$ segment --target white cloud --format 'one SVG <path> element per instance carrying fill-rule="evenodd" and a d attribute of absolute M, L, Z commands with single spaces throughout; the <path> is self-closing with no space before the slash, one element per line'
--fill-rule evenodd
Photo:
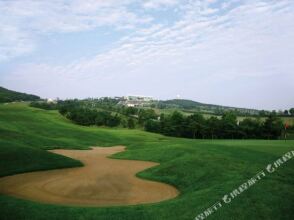
<path fill-rule="evenodd" d="M 0 24 L 0 62 L 8 60 L 17 56 L 27 54 L 34 50 L 34 44 L 32 38 L 29 33 L 23 31 L 15 27 L 3 24 Z"/>
<path fill-rule="evenodd" d="M 134 28 L 139 25 L 148 24 L 152 19 L 150 16 L 138 15 L 127 7 L 134 2 L 131 0 L 106 0 L 75 0 L 71 1 L 63 0 L 38 1 L 32 0 L 22 0 L 0 1 L 0 26 L 1 40 L 0 61 L 6 60 L 17 56 L 31 52 L 37 45 L 36 40 L 39 35 L 66 32 L 78 32 L 92 30 L 98 27 L 108 26 L 118 30 Z"/>
<path fill-rule="evenodd" d="M 176 0 L 146 0 L 148 1 L 144 1 L 143 6 L 144 8 L 149 9 L 162 9 L 162 8 L 174 6 L 180 3 L 182 1 Z"/>
<path fill-rule="evenodd" d="M 81 31 L 95 28 L 96 27 L 106 25 L 120 26 L 126 24 L 131 24 L 135 25 L 149 22 L 150 18 L 143 16 L 140 17 L 131 11 L 126 7 L 133 1 L 127 0 L 120 1 L 110 0 L 105 1 L 99 0 L 74 0 L 72 1 L 60 0 L 42 1 L 26 0 L 21 1 L 16 0 L 12 1 L 0 1 L 0 7 L 1 17 L 5 19 L 10 25 L 23 25 L 27 29 L 40 32 L 54 31 L 59 32 L 66 32 Z"/>

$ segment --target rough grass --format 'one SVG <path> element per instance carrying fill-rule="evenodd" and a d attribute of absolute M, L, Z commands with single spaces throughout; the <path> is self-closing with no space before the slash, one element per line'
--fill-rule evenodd
<path fill-rule="evenodd" d="M 139 173 L 140 177 L 161 181 L 174 185 L 181 191 L 181 195 L 175 199 L 155 204 L 120 207 L 98 208 L 73 207 L 43 204 L 14 198 L 4 195 L 0 195 L 0 219 L 72 219 L 155 220 L 163 219 L 174 220 L 188 220 L 193 219 L 200 213 L 221 199 L 223 195 L 227 194 L 289 150 L 294 150 L 294 141 L 228 140 L 191 140 L 166 137 L 137 130 L 99 128 L 95 127 L 84 127 L 73 124 L 61 116 L 55 111 L 47 111 L 28 107 L 26 104 L 0 105 L 0 176 L 30 171 L 65 167 L 80 166 L 79 162 L 62 156 L 49 153 L 44 149 L 61 148 L 68 148 L 85 149 L 91 146 L 106 146 L 123 145 L 127 146 L 127 151 L 113 156 L 117 158 L 127 159 L 148 160 L 162 163 L 161 165 Z M 294 158 L 272 174 L 266 177 L 208 218 L 213 219 L 294 219 L 294 178 L 293 174 L 294 164 Z"/>

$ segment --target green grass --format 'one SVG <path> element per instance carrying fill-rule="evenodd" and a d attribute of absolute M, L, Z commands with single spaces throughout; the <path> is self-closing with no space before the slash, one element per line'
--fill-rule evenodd
<path fill-rule="evenodd" d="M 137 130 L 99 128 L 78 126 L 65 119 L 55 111 L 47 111 L 28 107 L 26 104 L 0 105 L 0 176 L 10 175 L 29 171 L 78 166 L 82 165 L 77 161 L 45 151 L 46 149 L 61 148 L 85 149 L 91 146 L 100 146 L 127 145 L 127 151 L 115 155 L 116 158 L 143 160 L 158 162 L 162 165 L 140 172 L 138 176 L 149 179 L 165 182 L 176 186 L 181 192 L 180 196 L 175 199 L 154 204 L 119 207 L 97 208 L 74 207 L 44 204 L 18 199 L 4 195 L 0 195 L 0 219 L 73 219 L 142 220 L 192 220 L 200 213 L 221 199 L 223 195 L 227 194 L 288 151 L 294 150 L 294 141 L 238 140 L 197 140 L 172 138 Z M 266 177 L 231 202 L 209 217 L 209 219 L 294 219 L 294 177 L 293 173 L 294 165 L 293 159 L 272 174 Z"/>

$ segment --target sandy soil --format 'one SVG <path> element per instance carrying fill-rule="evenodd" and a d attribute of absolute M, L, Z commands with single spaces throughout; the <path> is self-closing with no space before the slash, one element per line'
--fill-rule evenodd
<path fill-rule="evenodd" d="M 106 158 L 109 156 L 124 150 L 123 146 L 103 148 L 101 147 L 95 147 L 90 150 L 52 150 L 52 152 L 79 160 L 85 165 L 84 167 L 60 169 L 47 171 L 41 171 L 21 174 L 0 178 L 0 193 L 11 195 L 17 197 L 40 202 L 69 205 L 92 206 L 101 206 L 124 205 L 152 203 L 176 197 L 179 193 L 177 189 L 167 184 L 145 180 L 135 177 L 135 174 L 147 168 L 158 165 L 159 164 L 153 162 L 126 160 L 121 160 Z"/>

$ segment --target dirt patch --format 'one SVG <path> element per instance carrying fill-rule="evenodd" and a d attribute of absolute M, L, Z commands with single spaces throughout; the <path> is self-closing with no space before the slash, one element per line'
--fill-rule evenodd
<path fill-rule="evenodd" d="M 17 197 L 40 202 L 69 205 L 96 206 L 128 205 L 137 204 L 152 203 L 170 199 L 176 197 L 179 193 L 177 189 L 167 184 L 145 180 L 135 177 L 135 174 L 145 169 L 158 165 L 158 163 L 142 161 L 109 159 L 108 156 L 125 150 L 123 146 L 116 147 L 93 147 L 92 150 L 52 150 L 52 152 L 79 160 L 84 164 L 85 167 L 60 169 L 47 171 L 41 171 L 21 174 L 0 178 L 0 193 L 11 195 Z"/>

